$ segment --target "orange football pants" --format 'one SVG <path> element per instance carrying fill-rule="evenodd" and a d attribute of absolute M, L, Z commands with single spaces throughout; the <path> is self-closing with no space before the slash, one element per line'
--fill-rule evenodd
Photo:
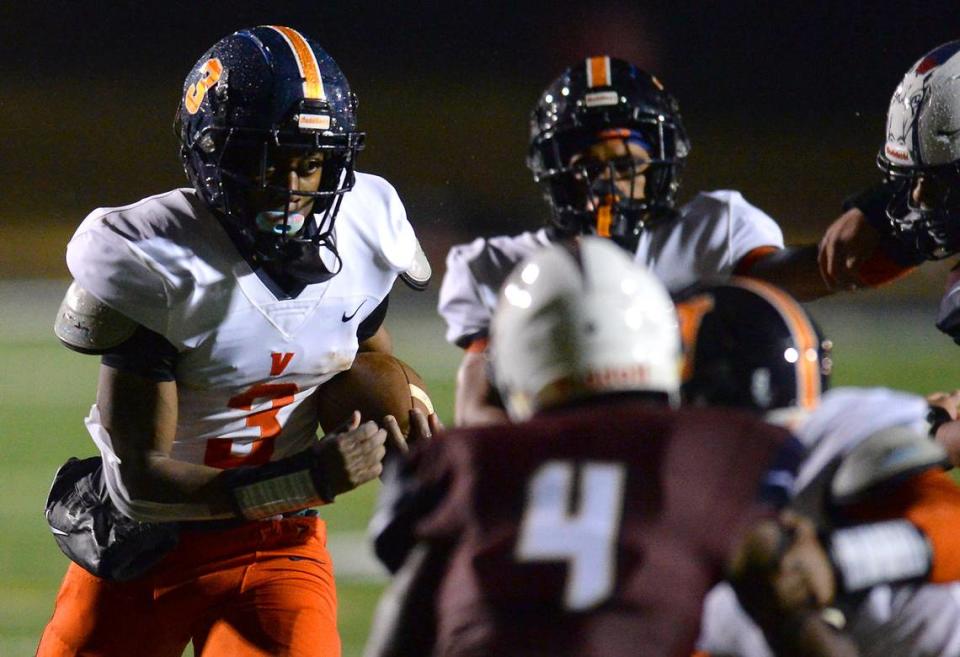
<path fill-rule="evenodd" d="M 295 517 L 244 523 L 228 529 L 182 532 L 178 546 L 143 577 L 127 582 L 110 582 L 96 577 L 71 562 L 58 595 L 54 612 L 41 638 L 38 657 L 94 656 L 101 657 L 180 657 L 191 639 L 197 657 L 340 657 L 340 642 L 336 627 L 337 604 L 332 563 L 325 546 L 325 524 L 317 517 Z"/>

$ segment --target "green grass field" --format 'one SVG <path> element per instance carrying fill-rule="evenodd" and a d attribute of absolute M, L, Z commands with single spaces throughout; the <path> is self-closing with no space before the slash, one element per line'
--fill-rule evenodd
<path fill-rule="evenodd" d="M 49 328 L 66 283 L 0 282 L 0 360 L 0 424 L 5 455 L 0 464 L 0 656 L 13 657 L 33 654 L 39 632 L 52 611 L 55 593 L 67 562 L 48 533 L 42 515 L 43 500 L 56 467 L 69 456 L 95 453 L 82 422 L 94 395 L 97 359 L 72 353 L 58 344 Z M 919 306 L 859 305 L 849 309 L 847 300 L 814 303 L 811 310 L 835 343 L 835 384 L 889 385 L 921 392 L 960 387 L 960 350 L 932 328 L 934 303 Z M 453 377 L 460 352 L 443 341 L 443 326 L 431 307 L 435 297 L 397 292 L 388 324 L 394 336 L 396 353 L 416 367 L 426 380 L 443 420 L 450 422 Z M 339 575 L 340 621 L 346 657 L 360 656 L 375 603 L 384 582 L 381 577 Z M 340 535 L 353 536 L 364 530 L 376 488 L 369 486 L 350 494 L 324 510 L 333 541 Z"/>

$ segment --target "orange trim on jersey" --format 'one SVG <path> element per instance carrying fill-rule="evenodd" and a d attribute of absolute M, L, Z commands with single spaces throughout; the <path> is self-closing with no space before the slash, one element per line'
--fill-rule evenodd
<path fill-rule="evenodd" d="M 466 346 L 465 351 L 469 353 L 481 353 L 487 350 L 489 343 L 489 337 L 480 337 L 475 339 Z"/>
<path fill-rule="evenodd" d="M 748 275 L 755 264 L 767 256 L 780 250 L 777 246 L 760 246 L 751 250 L 740 259 L 733 270 L 734 275 Z"/>
<path fill-rule="evenodd" d="M 306 40 L 299 32 L 288 27 L 271 25 L 269 28 L 273 29 L 282 35 L 290 47 L 297 62 L 298 67 L 303 78 L 303 94 L 305 99 L 318 100 L 325 100 L 325 94 L 322 83 L 322 79 L 316 57 L 312 49 Z"/>
<path fill-rule="evenodd" d="M 820 367 L 819 360 L 816 356 L 819 352 L 818 338 L 816 332 L 799 304 L 784 292 L 773 286 L 755 279 L 739 278 L 735 282 L 766 299 L 782 316 L 797 346 L 797 358 L 795 366 L 798 396 L 798 406 L 809 409 L 817 404 L 821 391 Z M 814 358 L 809 358 L 809 354 L 814 354 Z"/>
<path fill-rule="evenodd" d="M 878 249 L 858 267 L 856 275 L 862 285 L 874 287 L 895 281 L 911 273 L 917 267 L 903 265 L 896 262 L 882 250 Z"/>
<path fill-rule="evenodd" d="M 904 518 L 910 521 L 924 533 L 930 542 L 933 552 L 933 566 L 928 580 L 937 584 L 960 580 L 960 532 L 956 531 L 960 524 L 960 489 L 948 474 L 938 468 L 933 468 L 908 479 L 892 491 L 871 497 L 868 501 L 846 510 L 859 521 L 877 521 Z"/>
<path fill-rule="evenodd" d="M 590 57 L 587 61 L 588 88 L 590 88 L 610 85 L 610 59 L 605 55 L 600 57 Z"/>

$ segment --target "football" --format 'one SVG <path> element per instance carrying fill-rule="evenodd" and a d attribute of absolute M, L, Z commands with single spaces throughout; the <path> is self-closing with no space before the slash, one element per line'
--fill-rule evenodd
<path fill-rule="evenodd" d="M 353 410 L 359 410 L 364 421 L 372 420 L 380 424 L 384 415 L 394 415 L 406 436 L 409 429 L 408 410 L 416 408 L 429 415 L 434 409 L 422 378 L 407 364 L 394 356 L 377 352 L 358 353 L 350 369 L 340 373 L 320 387 L 317 392 L 318 400 L 318 417 L 323 431 L 332 431 L 349 419 Z"/>

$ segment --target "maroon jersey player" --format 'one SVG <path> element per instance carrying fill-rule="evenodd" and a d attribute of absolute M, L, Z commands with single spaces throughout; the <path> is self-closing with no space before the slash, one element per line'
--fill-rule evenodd
<path fill-rule="evenodd" d="M 799 590 L 821 600 L 829 597 L 808 566 L 822 556 L 806 524 L 783 533 L 773 511 L 782 499 L 779 484 L 788 480 L 801 452 L 789 433 L 733 410 L 670 408 L 678 386 L 676 316 L 662 285 L 603 240 L 585 239 L 576 248 L 548 247 L 522 265 L 507 282 L 493 325 L 495 377 L 513 418 L 528 420 L 515 424 L 451 432 L 416 451 L 408 463 L 402 493 L 377 528 L 377 553 L 399 575 L 379 611 L 368 656 L 427 654 L 461 657 L 479 655 L 611 657 L 640 655 L 687 656 L 693 652 L 704 596 L 710 587 L 731 571 L 751 578 L 761 561 L 771 578 L 752 587 L 785 610 L 771 630 L 805 636 L 801 654 L 847 655 L 849 646 L 801 608 L 771 595 L 780 571 L 789 569 Z M 778 548 L 797 568 L 777 568 Z"/>

